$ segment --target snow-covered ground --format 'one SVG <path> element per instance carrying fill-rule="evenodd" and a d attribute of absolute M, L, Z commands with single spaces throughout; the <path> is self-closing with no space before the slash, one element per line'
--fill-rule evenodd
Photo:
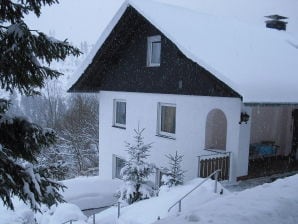
<path fill-rule="evenodd" d="M 79 177 L 77 178 L 63 181 L 63 183 L 67 188 L 63 193 L 65 200 L 70 203 L 76 204 L 82 210 L 86 209 L 103 207 L 110 206 L 116 203 L 118 201 L 114 195 L 119 187 L 121 183 L 121 181 L 117 179 L 111 180 L 101 180 L 97 177 Z"/>
<path fill-rule="evenodd" d="M 116 219 L 117 209 L 113 208 L 106 210 L 96 216 L 97 223 L 104 224 L 114 223 L 127 224 L 143 224 L 156 222 L 156 224 L 178 224 L 191 222 L 204 223 L 227 223 L 231 224 L 250 223 L 256 224 L 259 223 L 294 224 L 298 223 L 298 196 L 297 192 L 298 180 L 298 175 L 282 179 L 280 179 L 272 183 L 259 186 L 239 192 L 229 192 L 225 189 L 223 195 L 213 193 L 213 181 L 208 181 L 182 202 L 182 211 L 179 215 L 176 207 L 168 213 L 168 209 L 173 203 L 197 184 L 202 179 L 196 179 L 188 183 L 184 186 L 174 188 L 167 192 L 161 192 L 160 196 L 149 200 L 142 201 L 122 209 L 120 218 Z M 158 217 L 162 219 L 157 221 Z"/>
<path fill-rule="evenodd" d="M 260 223 L 281 224 L 294 224 L 298 223 L 298 195 L 297 193 L 298 175 L 297 175 L 283 179 L 279 179 L 270 184 L 265 184 L 236 193 L 231 193 L 230 195 L 224 196 L 216 200 L 212 200 L 202 204 L 196 203 L 191 209 L 187 209 L 179 215 L 171 216 L 163 220 L 155 222 L 159 224 L 178 224 L 192 222 L 202 223 L 239 224 L 256 224 Z M 193 197 L 191 201 L 195 200 Z"/>
<path fill-rule="evenodd" d="M 61 224 L 66 221 L 73 219 L 74 220 L 80 220 L 80 223 L 84 223 L 87 218 L 80 210 L 81 209 L 95 208 L 109 206 L 116 202 L 114 195 L 121 184 L 121 180 L 101 180 L 97 177 L 78 177 L 76 178 L 63 181 L 63 184 L 68 188 L 62 193 L 67 203 L 63 203 L 57 206 L 53 206 L 49 209 L 45 207 L 41 207 L 42 214 L 40 213 L 34 214 L 29 208 L 29 207 L 17 198 L 13 198 L 13 202 L 15 207 L 15 211 L 12 211 L 3 206 L 1 199 L 0 201 L 0 224 L 36 224 L 33 219 L 36 219 L 38 224 Z"/>
<path fill-rule="evenodd" d="M 227 188 L 237 191 L 231 192 L 219 185 L 218 190 L 224 189 L 222 195 L 214 193 L 214 181 L 210 180 L 205 183 L 182 202 L 182 212 L 178 214 L 178 205 L 168 212 L 169 207 L 188 191 L 202 181 L 200 178 L 192 180 L 184 185 L 170 189 L 162 189 L 157 197 L 139 202 L 129 206 L 121 208 L 121 214 L 119 220 L 117 217 L 117 207 L 110 208 L 96 215 L 96 224 L 103 224 L 117 223 L 122 224 L 144 224 L 148 223 L 165 224 L 178 224 L 191 222 L 204 223 L 255 224 L 259 223 L 284 224 L 294 224 L 298 223 L 298 196 L 297 192 L 298 180 L 298 175 L 282 179 L 278 179 L 272 183 L 268 183 L 244 190 L 238 191 L 241 187 L 245 188 L 261 182 L 261 179 L 240 182 L 237 186 L 230 186 Z M 55 206 L 50 209 L 42 208 L 43 214 L 33 214 L 31 210 L 23 203 L 14 198 L 15 211 L 7 210 L 0 202 L 0 224 L 35 224 L 34 217 L 38 224 L 61 224 L 66 221 L 71 219 L 80 221 L 72 223 L 81 224 L 92 223 L 92 218 L 87 219 L 80 211 L 79 208 L 89 208 L 97 206 L 104 206 L 115 201 L 114 194 L 122 181 L 116 180 L 105 181 L 95 177 L 81 177 L 65 181 L 64 184 L 69 187 L 64 193 L 65 199 L 73 204 L 65 203 Z"/>

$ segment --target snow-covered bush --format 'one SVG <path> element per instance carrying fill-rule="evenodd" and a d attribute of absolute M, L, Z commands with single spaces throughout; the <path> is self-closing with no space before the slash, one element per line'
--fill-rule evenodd
<path fill-rule="evenodd" d="M 165 168 L 163 169 L 163 173 L 161 181 L 163 185 L 165 185 L 169 187 L 180 185 L 182 185 L 185 171 L 184 172 L 181 168 L 181 163 L 183 159 L 183 155 L 179 155 L 177 151 L 176 152 L 174 156 L 170 154 L 165 156 L 168 158 L 170 167 L 169 168 Z"/>
<path fill-rule="evenodd" d="M 50 209 L 45 209 L 45 211 L 43 211 L 43 214 L 37 217 L 37 222 L 41 224 L 61 224 L 67 222 L 71 220 L 76 221 L 73 223 L 82 223 L 87 224 L 87 217 L 85 216 L 77 205 L 69 203 L 59 203 L 61 204 L 51 206 Z"/>
<path fill-rule="evenodd" d="M 153 187 L 148 180 L 148 178 L 153 172 L 154 165 L 147 162 L 146 160 L 149 155 L 148 153 L 150 148 L 151 148 L 151 144 L 144 144 L 142 134 L 144 129 L 140 130 L 141 129 L 134 130 L 136 135 L 134 136 L 135 144 L 127 143 L 128 161 L 125 162 L 125 166 L 121 170 L 121 174 L 124 181 L 123 185 L 120 189 L 118 193 L 120 201 L 125 202 L 131 204 L 137 201 L 149 198 L 154 195 Z"/>

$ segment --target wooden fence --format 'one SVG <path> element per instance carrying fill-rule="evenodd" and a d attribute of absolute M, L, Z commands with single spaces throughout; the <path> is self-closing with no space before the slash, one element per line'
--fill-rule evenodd
<path fill-rule="evenodd" d="M 216 170 L 220 169 L 221 171 L 219 174 L 219 180 L 228 180 L 229 178 L 230 157 L 230 153 L 223 153 L 220 155 L 217 154 L 213 155 L 199 156 L 199 165 L 198 163 L 199 170 L 198 172 L 199 176 L 204 178 L 208 176 Z"/>

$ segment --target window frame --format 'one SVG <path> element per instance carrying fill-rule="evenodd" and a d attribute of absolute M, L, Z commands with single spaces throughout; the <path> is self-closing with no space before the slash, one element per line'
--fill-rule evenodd
<path fill-rule="evenodd" d="M 113 127 L 117 127 L 119 128 L 126 129 L 126 122 L 127 124 L 126 120 L 127 110 L 127 105 L 126 100 L 120 99 L 114 99 L 113 102 Z M 117 123 L 117 104 L 118 102 L 125 103 L 125 124 Z"/>
<path fill-rule="evenodd" d="M 161 56 L 161 36 L 159 35 L 153 35 L 155 36 L 151 36 L 147 37 L 147 67 L 156 67 L 160 66 Z M 160 44 L 159 59 L 159 63 L 153 63 L 152 60 L 152 44 L 155 42 L 159 42 Z"/>
<path fill-rule="evenodd" d="M 116 171 L 117 171 L 117 159 L 121 160 L 125 162 L 127 161 L 122 157 L 114 154 L 112 156 L 113 161 L 112 174 L 112 178 L 115 179 L 122 179 L 121 175 L 120 174 L 119 172 L 119 177 L 118 175 Z M 120 169 L 121 170 L 123 167 Z"/>
<path fill-rule="evenodd" d="M 177 109 L 176 104 L 169 103 L 165 103 L 159 102 L 158 105 L 158 113 L 157 126 L 158 124 L 157 131 L 157 135 L 163 137 L 172 138 L 170 139 L 175 139 L 176 137 L 176 119 Z M 162 120 L 162 116 L 161 109 L 163 106 L 170 107 L 174 107 L 175 109 L 175 131 L 174 133 L 162 131 L 161 128 Z"/>

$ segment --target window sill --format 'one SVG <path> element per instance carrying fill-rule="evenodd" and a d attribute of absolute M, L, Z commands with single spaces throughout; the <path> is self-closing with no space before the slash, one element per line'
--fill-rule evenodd
<path fill-rule="evenodd" d="M 154 68 L 155 67 L 160 67 L 160 64 L 147 64 L 146 68 L 147 67 L 149 68 L 152 67 Z"/>
<path fill-rule="evenodd" d="M 176 140 L 176 138 L 171 136 L 159 134 L 156 134 L 157 137 L 160 137 L 172 140 Z"/>
<path fill-rule="evenodd" d="M 127 127 L 115 126 L 117 125 L 112 125 L 112 127 L 125 130 L 126 128 Z"/>

